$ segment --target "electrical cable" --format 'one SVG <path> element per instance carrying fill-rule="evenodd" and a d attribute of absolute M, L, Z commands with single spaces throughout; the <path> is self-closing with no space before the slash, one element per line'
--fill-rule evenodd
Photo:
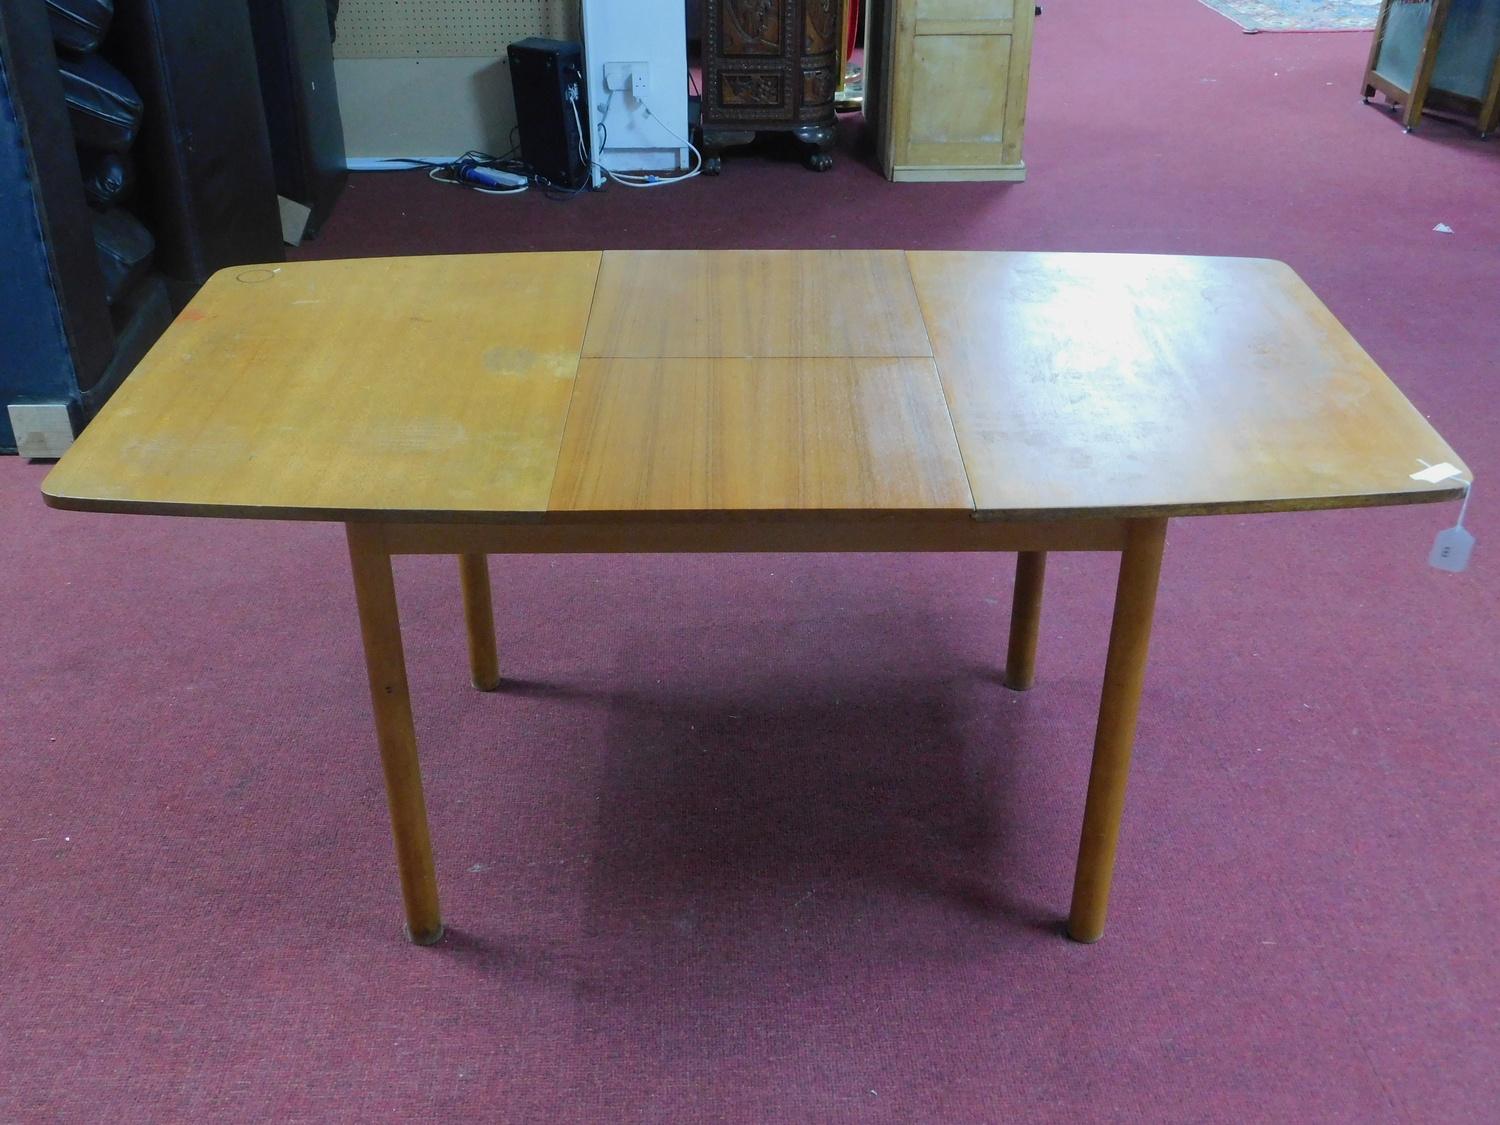
<path fill-rule="evenodd" d="M 689 141 L 680 136 L 655 114 L 645 99 L 639 99 L 647 117 L 659 124 L 663 130 L 686 147 L 696 160 L 687 171 L 672 176 L 659 176 L 653 173 L 618 173 L 602 165 L 595 164 L 612 181 L 628 188 L 653 188 L 671 185 L 696 177 L 701 173 L 703 162 L 701 152 Z M 614 91 L 610 91 L 600 121 L 600 127 L 607 139 L 606 121 L 614 99 Z M 605 146 L 601 143 L 601 154 Z M 575 103 L 574 112 L 576 117 L 577 111 Z M 579 123 L 580 135 L 583 129 Z"/>
<path fill-rule="evenodd" d="M 512 130 L 512 148 L 501 157 L 473 149 L 451 161 L 439 162 L 410 158 L 393 158 L 390 163 L 426 169 L 430 180 L 487 195 L 519 195 L 535 187 L 551 200 L 566 201 L 592 188 L 592 174 L 578 188 L 565 188 L 540 175 L 525 161 L 514 156 L 520 147 L 513 142 L 516 130 Z M 666 186 L 699 176 L 704 160 L 698 148 L 665 123 L 644 99 L 638 99 L 647 118 L 657 122 L 664 131 L 691 153 L 689 170 L 673 175 L 615 172 L 591 157 L 578 104 L 580 93 L 577 83 L 568 86 L 566 97 L 576 126 L 578 156 L 586 168 L 596 169 L 613 182 L 629 188 L 648 188 Z M 489 186 L 464 175 L 475 169 L 487 169 L 525 178 L 526 182 L 507 187 Z M 599 153 L 603 153 L 608 146 L 607 119 L 615 97 L 611 90 L 596 127 Z"/>
<path fill-rule="evenodd" d="M 477 150 L 470 150 L 455 160 L 444 163 L 410 160 L 405 162 L 428 169 L 428 176 L 435 182 L 457 186 L 486 195 L 511 195 L 523 193 L 530 188 L 533 177 L 530 168 L 521 161 L 512 158 L 515 148 L 499 158 Z M 464 178 L 465 171 L 477 168 L 490 169 L 524 177 L 528 182 L 510 187 L 492 187 Z"/>
<path fill-rule="evenodd" d="M 428 169 L 428 177 L 435 182 L 461 187 L 485 195 L 517 195 L 534 188 L 553 201 L 565 201 L 589 188 L 588 182 L 575 189 L 563 188 L 538 173 L 525 161 L 515 156 L 520 146 L 514 144 L 505 155 L 498 157 L 473 149 L 452 161 L 437 162 L 406 158 L 394 162 Z M 524 178 L 526 183 L 503 187 L 489 186 L 464 177 L 464 172 L 475 168 L 493 170 Z"/>
<path fill-rule="evenodd" d="M 578 156 L 586 168 L 594 164 L 587 151 L 585 135 L 577 105 L 580 89 L 581 76 L 574 70 L 564 95 L 573 115 L 577 132 L 577 144 Z M 562 187 L 539 175 L 533 174 L 532 184 L 540 189 L 546 198 L 557 201 L 567 201 L 593 188 L 591 176 L 586 175 L 577 188 Z"/>
<path fill-rule="evenodd" d="M 493 195 L 512 195 L 524 193 L 530 189 L 530 182 L 508 187 L 487 187 L 481 184 L 459 178 L 462 165 L 456 162 L 456 164 L 429 168 L 428 177 L 437 182 L 465 188 L 480 194 Z M 468 167 L 480 166 L 472 164 Z"/>

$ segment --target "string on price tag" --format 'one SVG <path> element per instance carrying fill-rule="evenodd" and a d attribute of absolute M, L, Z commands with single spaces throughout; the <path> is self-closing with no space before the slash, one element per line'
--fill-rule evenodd
<path fill-rule="evenodd" d="M 1435 538 L 1428 557 L 1429 564 L 1438 569 L 1455 573 L 1462 572 L 1467 568 L 1476 539 L 1463 525 L 1472 490 L 1472 481 L 1461 481 L 1465 490 L 1455 526 L 1440 531 Z M 1418 459 L 1426 468 L 1411 475 L 1412 479 L 1438 483 L 1458 476 L 1460 471 L 1449 462 L 1432 465 Z"/>

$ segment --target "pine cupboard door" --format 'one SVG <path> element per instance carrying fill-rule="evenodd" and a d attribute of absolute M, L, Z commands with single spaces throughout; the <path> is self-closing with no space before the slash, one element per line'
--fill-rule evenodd
<path fill-rule="evenodd" d="M 886 0 L 879 117 L 882 163 L 888 178 L 898 181 L 966 179 L 1020 180 L 1025 178 L 1022 146 L 1035 7 L 1034 0 Z"/>

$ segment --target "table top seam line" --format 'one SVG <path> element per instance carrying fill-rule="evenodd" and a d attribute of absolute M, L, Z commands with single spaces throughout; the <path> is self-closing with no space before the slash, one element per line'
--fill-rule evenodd
<path fill-rule="evenodd" d="M 581 337 L 575 358 L 567 405 L 559 429 L 552 473 L 548 481 L 547 492 L 537 511 L 544 513 L 552 511 L 552 497 L 556 487 L 561 464 L 561 457 L 566 445 L 567 432 L 577 394 L 584 356 L 584 348 L 594 312 L 603 265 L 605 251 L 600 250 L 596 256 L 596 268 Z"/>
<path fill-rule="evenodd" d="M 969 496 L 971 514 L 977 519 L 980 508 L 975 492 L 973 479 L 953 413 L 936 348 L 915 279 L 911 271 L 910 251 L 903 251 L 903 261 L 914 299 L 931 354 L 927 358 L 938 384 L 938 391 L 944 407 L 945 416 L 948 420 L 964 476 L 964 483 Z"/>

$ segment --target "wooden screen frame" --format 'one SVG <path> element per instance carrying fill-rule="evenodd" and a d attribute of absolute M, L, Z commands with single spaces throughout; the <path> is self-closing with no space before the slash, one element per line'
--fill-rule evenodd
<path fill-rule="evenodd" d="M 1378 92 L 1384 94 L 1394 112 L 1399 105 L 1402 124 L 1407 133 L 1414 130 L 1427 110 L 1458 116 L 1473 116 L 1482 140 L 1500 124 L 1500 48 L 1496 52 L 1483 98 L 1476 98 L 1433 86 L 1432 81 L 1452 0 L 1433 0 L 1411 88 L 1405 89 L 1376 71 L 1385 39 L 1389 15 L 1393 6 L 1402 0 L 1383 0 L 1364 76 L 1363 96 L 1366 103 Z"/>

